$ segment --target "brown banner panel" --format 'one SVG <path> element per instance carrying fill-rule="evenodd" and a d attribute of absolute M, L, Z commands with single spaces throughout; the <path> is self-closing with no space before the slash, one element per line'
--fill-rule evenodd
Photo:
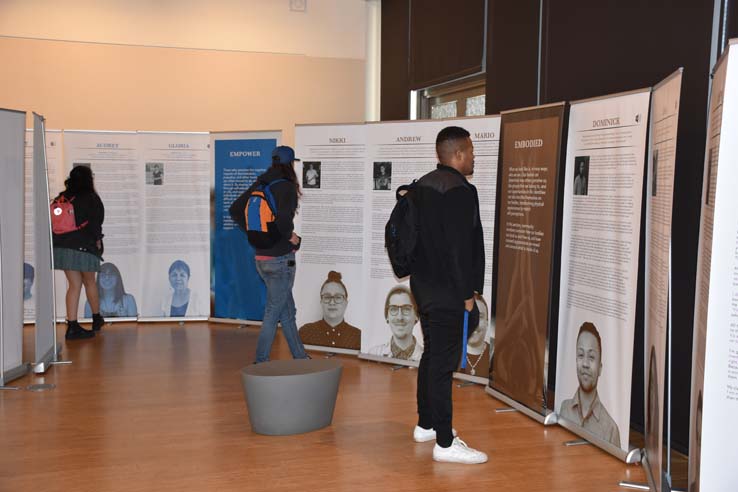
<path fill-rule="evenodd" d="M 502 114 L 498 182 L 499 212 L 496 228 L 497 271 L 495 352 L 490 377 L 490 387 L 542 415 L 553 406 L 553 400 L 546 397 L 548 367 L 547 354 L 549 338 L 557 321 L 559 252 L 560 248 L 560 188 L 563 169 L 560 165 L 566 107 L 563 103 Z"/>

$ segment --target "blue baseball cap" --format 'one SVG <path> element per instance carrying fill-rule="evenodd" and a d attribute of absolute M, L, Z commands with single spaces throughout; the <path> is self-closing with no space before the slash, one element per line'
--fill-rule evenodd
<path fill-rule="evenodd" d="M 276 157 L 276 161 L 280 164 L 290 164 L 294 161 L 300 161 L 300 159 L 296 159 L 294 151 L 291 147 L 287 146 L 278 146 L 273 150 L 272 155 L 272 159 L 274 163 Z"/>

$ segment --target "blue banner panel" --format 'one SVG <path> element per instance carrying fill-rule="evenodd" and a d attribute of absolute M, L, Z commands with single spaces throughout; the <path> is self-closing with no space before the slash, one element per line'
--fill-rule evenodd
<path fill-rule="evenodd" d="M 253 249 L 248 242 L 245 233 L 231 220 L 228 208 L 271 164 L 271 153 L 277 144 L 276 139 L 240 139 L 238 140 L 214 140 L 215 170 L 215 226 L 213 246 L 214 277 L 213 282 L 214 298 L 214 316 L 218 318 L 227 318 L 249 320 L 262 320 L 266 297 L 265 287 L 256 270 Z"/>

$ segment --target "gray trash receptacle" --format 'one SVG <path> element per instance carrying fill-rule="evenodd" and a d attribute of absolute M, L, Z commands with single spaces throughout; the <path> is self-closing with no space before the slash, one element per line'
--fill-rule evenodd
<path fill-rule="evenodd" d="M 241 369 L 241 377 L 251 425 L 254 432 L 269 435 L 288 435 L 308 432 L 331 425 L 342 370 L 342 366 L 336 361 L 330 360 L 299 359 L 297 360 L 277 360 L 249 366 Z"/>

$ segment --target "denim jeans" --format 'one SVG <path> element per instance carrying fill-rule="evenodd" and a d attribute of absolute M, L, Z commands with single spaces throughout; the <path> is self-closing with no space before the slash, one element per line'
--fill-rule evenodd
<path fill-rule="evenodd" d="M 289 254 L 268 260 L 256 260 L 256 267 L 259 274 L 266 284 L 267 296 L 262 325 L 257 344 L 256 359 L 257 363 L 268 361 L 277 328 L 277 322 L 281 323 L 283 333 L 286 339 L 292 355 L 296 359 L 308 358 L 298 332 L 296 324 L 296 309 L 292 291 L 295 277 L 296 265 L 294 252 Z"/>

